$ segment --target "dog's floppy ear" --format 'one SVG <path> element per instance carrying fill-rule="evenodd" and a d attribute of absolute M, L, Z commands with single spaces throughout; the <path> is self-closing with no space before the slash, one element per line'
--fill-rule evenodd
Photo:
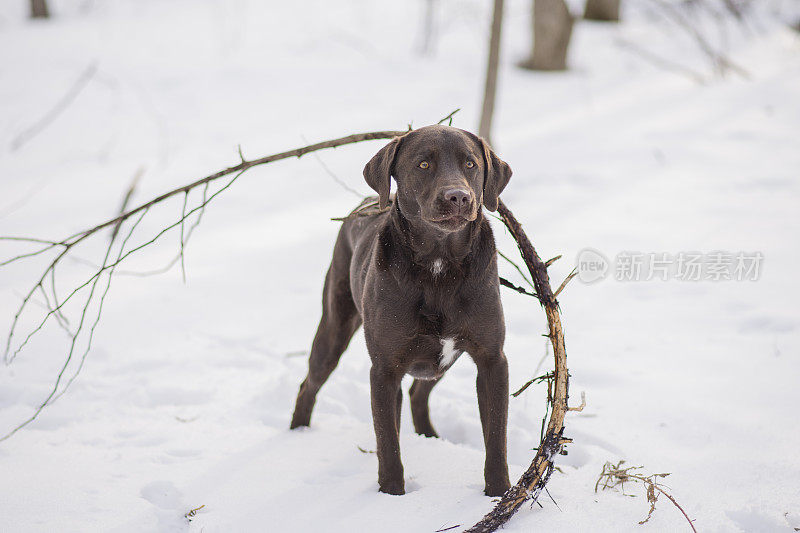
<path fill-rule="evenodd" d="M 394 163 L 396 154 L 402 137 L 396 137 L 388 144 L 378 151 L 374 157 L 368 162 L 364 168 L 363 173 L 365 180 L 369 186 L 379 194 L 380 209 L 384 209 L 388 206 L 390 187 L 390 181 L 394 168 Z"/>
<path fill-rule="evenodd" d="M 493 152 L 486 141 L 476 136 L 473 137 L 480 143 L 483 151 L 485 167 L 484 174 L 483 199 L 483 204 L 489 211 L 494 212 L 498 209 L 499 196 L 508 183 L 512 174 L 510 166 Z"/>

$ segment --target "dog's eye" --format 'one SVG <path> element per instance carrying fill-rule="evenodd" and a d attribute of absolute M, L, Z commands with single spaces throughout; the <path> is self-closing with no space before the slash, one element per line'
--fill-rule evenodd
<path fill-rule="evenodd" d="M 471 169 L 472 168 L 475 166 L 474 162 L 470 160 L 469 159 L 466 163 L 466 167 Z"/>
<path fill-rule="evenodd" d="M 423 169 L 427 169 L 429 167 L 429 163 L 427 161 L 423 161 L 419 163 L 419 168 Z"/>

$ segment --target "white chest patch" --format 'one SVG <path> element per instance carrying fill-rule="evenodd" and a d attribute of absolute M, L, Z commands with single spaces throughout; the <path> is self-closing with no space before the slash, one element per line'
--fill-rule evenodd
<path fill-rule="evenodd" d="M 442 259 L 437 259 L 432 263 L 431 270 L 434 276 L 438 275 L 442 272 L 443 268 L 443 263 Z"/>
<path fill-rule="evenodd" d="M 440 356 L 439 365 L 440 368 L 448 368 L 453 362 L 461 353 L 460 351 L 455 348 L 455 339 L 451 338 L 445 338 L 440 340 L 442 347 L 442 351 Z"/>

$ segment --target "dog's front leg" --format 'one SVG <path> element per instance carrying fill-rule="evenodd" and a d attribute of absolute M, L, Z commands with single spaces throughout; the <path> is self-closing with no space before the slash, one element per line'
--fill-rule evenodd
<path fill-rule="evenodd" d="M 390 494 L 401 495 L 405 493 L 404 487 L 403 468 L 400 456 L 399 441 L 399 429 L 396 421 L 397 397 L 402 376 L 398 376 L 396 371 L 383 368 L 373 363 L 370 373 L 372 412 L 377 446 L 379 491 Z"/>
<path fill-rule="evenodd" d="M 506 358 L 502 352 L 497 356 L 480 358 L 477 362 L 477 393 L 481 420 L 485 444 L 485 494 L 491 496 L 502 496 L 510 486 L 508 471 L 506 445 L 508 398 L 508 366 Z"/>

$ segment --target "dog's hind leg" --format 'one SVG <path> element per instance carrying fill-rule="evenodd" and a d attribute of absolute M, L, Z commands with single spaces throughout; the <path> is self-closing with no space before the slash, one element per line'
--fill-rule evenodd
<path fill-rule="evenodd" d="M 361 318 L 354 304 L 347 275 L 347 269 L 338 267 L 336 253 L 334 253 L 334 260 L 327 274 L 323 294 L 323 312 L 311 349 L 308 374 L 302 383 L 298 394 L 290 428 L 309 425 L 312 412 L 318 392 L 337 365 L 341 356 L 347 347 L 353 335 L 361 323 Z"/>
<path fill-rule="evenodd" d="M 412 418 L 416 433 L 429 437 L 439 437 L 432 425 L 429 414 L 429 396 L 431 391 L 439 380 L 423 380 L 415 379 L 412 384 L 409 390 Z"/>

